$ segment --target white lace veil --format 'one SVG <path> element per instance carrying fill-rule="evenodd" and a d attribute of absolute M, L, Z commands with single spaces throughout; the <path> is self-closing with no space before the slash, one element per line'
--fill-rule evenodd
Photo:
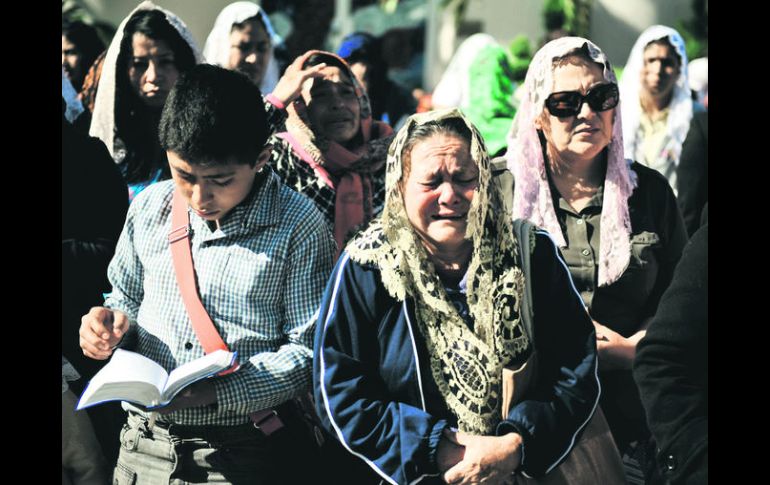
<path fill-rule="evenodd" d="M 643 54 L 646 46 L 651 42 L 665 38 L 671 43 L 681 60 L 680 74 L 675 84 L 668 117 L 667 132 L 670 139 L 664 151 L 676 166 L 678 165 L 681 152 L 681 147 L 687 133 L 693 114 L 692 100 L 687 77 L 688 69 L 688 61 L 682 36 L 675 29 L 662 25 L 654 25 L 643 32 L 634 45 L 624 68 L 620 84 L 621 98 L 624 102 L 622 106 L 624 146 L 625 156 L 641 162 L 642 158 L 640 153 L 641 141 L 637 137 L 641 116 L 640 93 L 641 87 L 640 74 L 643 67 Z"/>
<path fill-rule="evenodd" d="M 556 215 L 547 176 L 543 151 L 534 122 L 543 113 L 545 100 L 553 91 L 553 61 L 575 50 L 584 49 L 592 60 L 604 66 L 603 74 L 606 81 L 617 82 L 615 75 L 605 54 L 591 41 L 578 37 L 562 37 L 546 44 L 535 55 L 529 67 L 523 87 L 524 91 L 522 102 L 517 112 L 508 135 L 507 166 L 514 176 L 515 184 L 512 217 L 527 219 L 548 231 L 560 247 L 566 247 L 566 242 Z M 622 126 L 619 106 L 615 108 L 612 136 L 608 149 L 600 232 L 599 285 L 604 287 L 617 280 L 627 267 L 630 259 L 630 237 L 631 227 L 627 201 L 636 185 L 636 175 L 630 168 L 631 161 L 623 158 Z"/>
<path fill-rule="evenodd" d="M 271 93 L 280 79 L 280 69 L 274 54 L 274 47 L 282 42 L 281 37 L 277 35 L 267 15 L 262 8 L 254 3 L 246 1 L 239 1 L 226 6 L 219 14 L 204 46 L 203 54 L 207 62 L 225 67 L 228 65 L 230 50 L 230 36 L 233 24 L 242 22 L 255 16 L 259 15 L 266 29 L 271 42 L 271 46 L 266 71 L 260 86 L 260 90 L 263 95 Z"/>
<path fill-rule="evenodd" d="M 102 140 L 114 159 L 115 102 L 117 75 L 116 77 L 117 62 L 126 24 L 136 12 L 147 10 L 159 10 L 165 15 L 166 19 L 176 30 L 190 47 L 197 63 L 201 63 L 203 59 L 190 31 L 181 19 L 171 12 L 155 5 L 149 1 L 143 1 L 121 22 L 107 51 L 97 91 L 89 134 Z"/>

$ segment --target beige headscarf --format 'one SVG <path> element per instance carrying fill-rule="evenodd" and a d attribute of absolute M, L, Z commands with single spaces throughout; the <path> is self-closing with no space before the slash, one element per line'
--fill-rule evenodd
<path fill-rule="evenodd" d="M 524 286 L 524 275 L 517 265 L 518 247 L 513 236 L 508 215 L 503 208 L 502 194 L 492 180 L 489 158 L 481 136 L 476 128 L 456 108 L 412 115 L 398 133 L 388 152 L 386 180 L 386 201 L 382 215 L 346 247 L 351 259 L 362 264 L 374 264 L 380 269 L 384 286 L 392 297 L 402 301 L 407 297 L 414 298 L 418 325 L 429 351 L 432 375 L 449 409 L 457 416 L 459 429 L 474 434 L 491 434 L 500 420 L 502 368 L 515 356 L 528 349 L 529 342 L 523 331 L 519 315 Z M 479 182 L 469 210 L 466 238 L 473 242 L 473 250 L 467 273 L 467 300 L 475 329 L 470 330 L 451 302 L 422 243 L 407 217 L 399 182 L 402 175 L 402 151 L 414 127 L 431 122 L 444 120 L 459 117 L 472 132 L 470 148 L 471 155 L 479 170 Z"/>

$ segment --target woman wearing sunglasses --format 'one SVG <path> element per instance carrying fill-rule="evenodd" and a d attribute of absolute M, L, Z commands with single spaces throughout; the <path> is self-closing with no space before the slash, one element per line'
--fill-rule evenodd
<path fill-rule="evenodd" d="M 537 52 L 527 72 L 523 101 L 509 133 L 506 161 L 515 183 L 512 202 L 512 217 L 528 219 L 547 230 L 561 249 L 574 282 L 594 323 L 600 360 L 601 404 L 619 450 L 635 456 L 649 477 L 655 461 L 643 454 L 649 443 L 644 413 L 631 372 L 637 342 L 645 335 L 647 324 L 655 312 L 661 295 L 669 284 L 687 238 L 675 197 L 666 179 L 656 171 L 624 158 L 619 97 L 616 78 L 604 53 L 593 43 L 583 38 L 567 37 L 551 41 Z M 637 441 L 646 446 L 632 446 Z"/>

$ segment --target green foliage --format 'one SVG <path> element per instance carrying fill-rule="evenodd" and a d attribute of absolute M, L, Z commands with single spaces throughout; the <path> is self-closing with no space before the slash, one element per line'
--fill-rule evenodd
<path fill-rule="evenodd" d="M 520 34 L 513 39 L 509 44 L 508 53 L 513 80 L 519 82 L 523 81 L 526 75 L 527 70 L 532 58 L 532 54 L 531 43 L 528 37 L 524 34 Z"/>
<path fill-rule="evenodd" d="M 562 29 L 573 35 L 584 37 L 588 37 L 590 26 L 590 16 L 591 0 L 544 0 L 543 12 L 545 29 L 548 31 L 553 31 Z"/>
<path fill-rule="evenodd" d="M 680 33 L 685 41 L 685 47 L 688 59 L 694 59 L 700 57 L 708 56 L 708 0 L 693 0 L 692 4 L 693 16 L 691 20 L 685 21 L 681 20 L 677 21 L 675 27 Z"/>
<path fill-rule="evenodd" d="M 622 67 L 614 66 L 613 64 L 613 70 L 616 76 L 616 78 L 618 81 L 619 82 L 621 80 L 624 68 Z"/>
<path fill-rule="evenodd" d="M 62 20 L 71 22 L 76 21 L 80 21 L 89 24 L 93 24 L 94 20 L 92 16 L 88 10 L 76 0 L 62 0 Z"/>

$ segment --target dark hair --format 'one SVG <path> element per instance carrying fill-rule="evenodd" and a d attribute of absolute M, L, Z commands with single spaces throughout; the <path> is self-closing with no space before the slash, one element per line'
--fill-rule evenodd
<path fill-rule="evenodd" d="M 131 16 L 124 29 L 116 67 L 115 119 L 117 135 L 126 145 L 125 176 L 128 183 L 132 183 L 147 180 L 160 168 L 162 172 L 161 179 L 170 178 L 166 155 L 159 145 L 157 137 L 157 121 L 159 113 L 146 107 L 132 90 L 128 74 L 129 64 L 133 54 L 132 42 L 134 33 L 140 33 L 152 39 L 165 41 L 174 54 L 174 63 L 180 74 L 193 67 L 196 62 L 192 49 L 175 28 L 168 21 L 164 13 L 159 10 L 142 10 Z"/>
<path fill-rule="evenodd" d="M 380 39 L 368 33 L 362 32 L 354 32 L 344 38 L 337 53 L 351 66 L 357 63 L 361 63 L 367 65 L 367 79 L 368 83 L 366 90 L 369 97 L 373 118 L 381 120 L 383 113 L 387 110 L 389 91 L 393 89 L 387 75 L 387 66 L 382 56 Z"/>
<path fill-rule="evenodd" d="M 401 152 L 402 166 L 402 173 L 401 180 L 406 180 L 411 169 L 411 153 L 415 145 L 419 142 L 427 139 L 435 135 L 442 134 L 451 136 L 455 136 L 465 141 L 470 148 L 472 136 L 471 131 L 463 120 L 455 117 L 456 118 L 445 118 L 438 120 L 428 122 L 411 128 Z"/>
<path fill-rule="evenodd" d="M 670 41 L 668 37 L 662 37 L 664 38 L 657 39 L 647 43 L 642 51 L 646 51 L 650 46 L 654 45 L 658 45 L 668 47 L 670 52 L 673 53 L 678 62 L 680 68 L 682 64 L 682 59 L 676 49 Z"/>
<path fill-rule="evenodd" d="M 134 14 L 127 23 L 124 29 L 124 36 L 121 43 L 118 61 L 118 67 L 121 72 L 127 73 L 128 65 L 132 51 L 133 34 L 140 33 L 154 40 L 162 40 L 166 42 L 174 54 L 174 63 L 180 72 L 188 69 L 196 63 L 194 54 L 190 46 L 182 37 L 175 27 L 170 24 L 161 10 L 142 10 Z"/>
<path fill-rule="evenodd" d="M 80 52 L 82 56 L 83 73 L 85 74 L 94 61 L 105 48 L 104 44 L 98 35 L 95 28 L 80 21 L 64 21 L 62 24 L 62 36 L 66 37 L 68 41 L 75 45 Z"/>
<path fill-rule="evenodd" d="M 172 89 L 164 105 L 159 126 L 159 139 L 162 149 L 173 152 L 190 164 L 224 164 L 232 162 L 254 166 L 270 134 L 263 102 L 259 88 L 244 74 L 208 64 L 200 64 L 181 75 Z"/>
<path fill-rule="evenodd" d="M 562 65 L 572 58 L 578 58 L 590 63 L 594 63 L 603 70 L 605 66 L 603 63 L 598 62 L 592 58 L 588 48 L 588 44 L 584 43 L 581 47 L 573 49 L 561 56 L 554 58 L 552 64 L 554 68 Z M 608 64 L 607 68 L 611 70 L 608 59 Z"/>
<path fill-rule="evenodd" d="M 248 23 L 252 21 L 256 21 L 262 28 L 267 35 L 272 45 L 272 38 L 270 38 L 270 33 L 261 14 L 257 14 L 253 16 L 246 19 L 241 22 L 237 22 L 232 24 L 231 28 L 231 32 L 238 30 L 242 30 L 246 27 Z"/>
<path fill-rule="evenodd" d="M 345 63 L 340 61 L 338 57 L 323 53 L 315 53 L 308 57 L 302 65 L 302 69 L 324 63 L 328 66 L 339 67 L 347 76 L 352 76 L 349 66 L 345 65 Z"/>
<path fill-rule="evenodd" d="M 365 32 L 355 32 L 344 37 L 338 50 L 338 55 L 344 59 L 350 64 L 358 62 L 368 63 L 382 62 L 381 49 L 380 40 L 373 35 Z"/>

